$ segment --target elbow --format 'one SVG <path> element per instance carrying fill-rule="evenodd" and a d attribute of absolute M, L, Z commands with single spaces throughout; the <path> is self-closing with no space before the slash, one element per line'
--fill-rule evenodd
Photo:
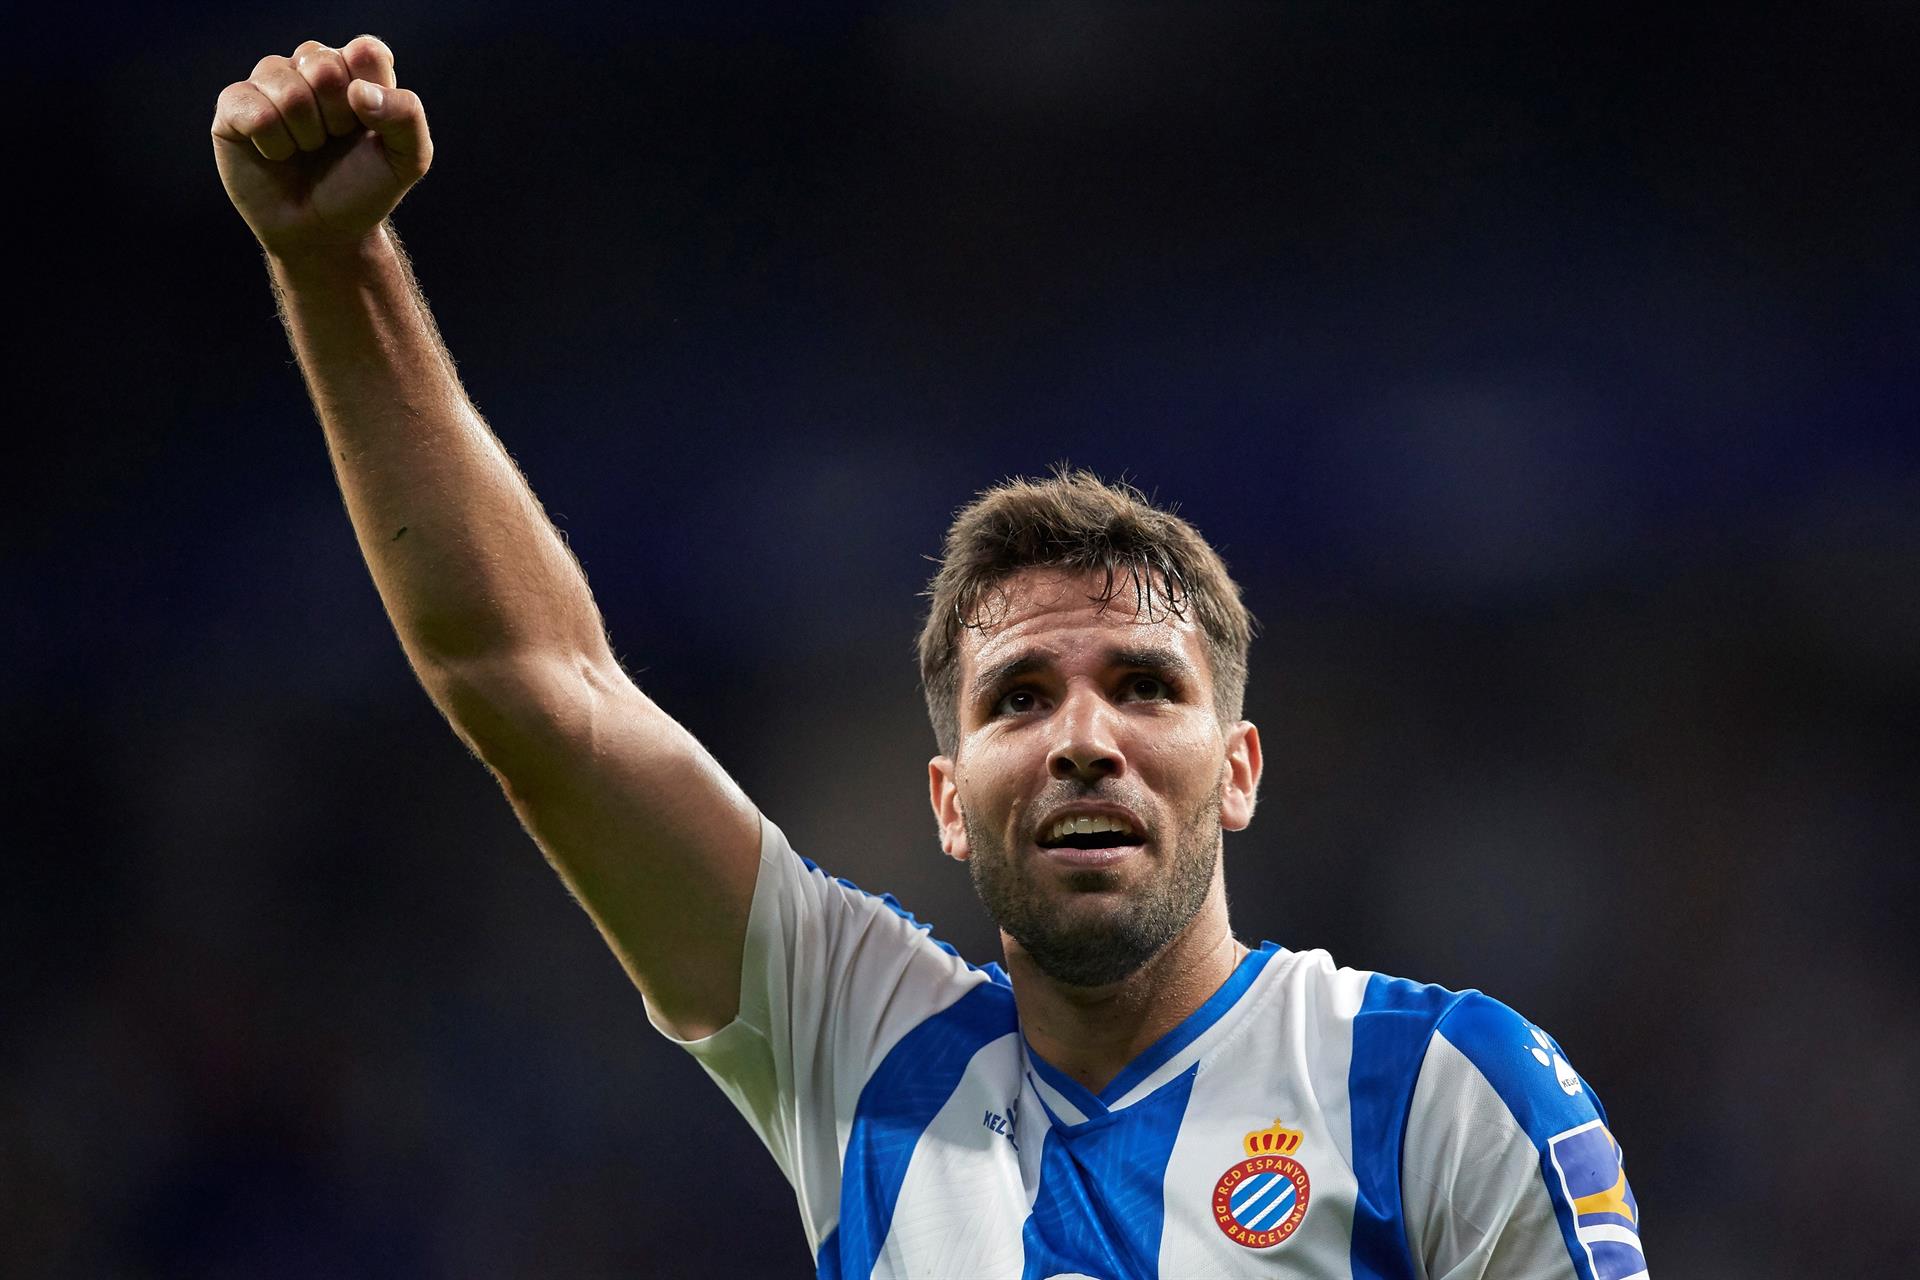
<path fill-rule="evenodd" d="M 555 745 L 574 738 L 592 719 L 602 686 L 609 677 L 600 664 L 584 658 L 564 658 L 547 655 L 437 664 L 420 672 L 423 687 L 457 733 L 490 769 L 505 778 L 521 776 L 535 759 L 550 752 Z"/>

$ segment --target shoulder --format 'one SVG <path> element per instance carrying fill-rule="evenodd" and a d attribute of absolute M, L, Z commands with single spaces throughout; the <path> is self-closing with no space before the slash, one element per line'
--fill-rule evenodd
<path fill-rule="evenodd" d="M 804 884 L 805 892 L 851 923 L 852 931 L 860 934 L 859 947 L 870 949 L 877 943 L 929 963 L 964 987 L 983 982 L 1010 993 L 1010 980 L 998 962 L 976 965 L 964 958 L 954 946 L 934 936 L 932 924 L 921 921 L 890 892 L 871 893 L 848 879 L 826 871 L 809 858 L 791 852 L 787 850 L 791 874 Z"/>
<path fill-rule="evenodd" d="M 743 958 L 739 1021 L 772 1043 L 778 1055 L 816 1041 L 832 1045 L 838 1067 L 874 1062 L 915 1025 L 964 1002 L 968 1010 L 991 1008 L 996 1022 L 1011 1026 L 1011 991 L 1004 972 L 996 965 L 972 966 L 889 894 L 871 894 L 800 855 L 773 821 L 763 820 L 762 852 Z"/>
<path fill-rule="evenodd" d="M 1357 1090 L 1395 1095 L 1403 1102 L 1434 1061 L 1457 1059 L 1494 1091 L 1520 1127 L 1532 1135 L 1557 1133 L 1571 1124 L 1604 1117 L 1597 1096 L 1574 1069 L 1566 1053 L 1552 1036 L 1508 1005 L 1475 989 L 1457 990 L 1371 971 L 1336 966 L 1324 950 L 1289 953 L 1284 978 L 1292 1004 L 1321 1023 L 1321 1032 L 1351 1039 L 1350 1075 Z"/>
<path fill-rule="evenodd" d="M 1458 990 L 1367 971 L 1339 970 L 1353 998 L 1351 1078 L 1357 1094 L 1373 1094 L 1386 1106 L 1401 1110 L 1416 1099 L 1424 1106 L 1470 1106 L 1486 1092 L 1496 1098 L 1515 1126 L 1543 1151 L 1555 1136 L 1606 1117 L 1598 1097 L 1574 1068 L 1566 1052 L 1552 1036 L 1507 1004 L 1476 989 Z"/>
<path fill-rule="evenodd" d="M 1531 1259 L 1524 1274 L 1623 1277 L 1643 1273 L 1638 1206 L 1599 1098 L 1556 1039 L 1510 1006 L 1477 990 L 1462 991 L 1369 973 L 1353 1022 L 1352 1098 L 1355 1143 L 1379 1143 L 1378 1192 L 1405 1195 L 1401 1209 L 1409 1240 L 1434 1275 L 1494 1258 Z"/>
<path fill-rule="evenodd" d="M 1346 1048 L 1354 1087 L 1364 1093 L 1384 1092 L 1404 1097 L 1417 1076 L 1424 1055 L 1437 1030 L 1463 1002 L 1488 999 L 1475 991 L 1462 992 L 1366 970 L 1337 965 L 1325 950 L 1284 951 L 1274 980 L 1282 989 L 1279 1004 L 1310 1038 Z"/>
<path fill-rule="evenodd" d="M 1441 1052 L 1441 1046 L 1455 1054 L 1493 1091 L 1517 1124 L 1539 1148 L 1573 1127 L 1606 1118 L 1598 1097 L 1577 1072 L 1555 1038 L 1505 1004 L 1474 990 L 1462 994 L 1437 1023 L 1429 1063 Z"/>

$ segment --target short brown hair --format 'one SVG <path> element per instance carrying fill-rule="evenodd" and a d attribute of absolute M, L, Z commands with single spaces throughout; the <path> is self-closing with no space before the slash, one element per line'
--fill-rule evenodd
<path fill-rule="evenodd" d="M 1023 569 L 1042 568 L 1105 573 L 1104 589 L 1091 598 L 1104 606 L 1131 584 L 1137 613 L 1193 619 L 1203 632 L 1213 677 L 1216 712 L 1224 724 L 1240 719 L 1248 670 L 1247 655 L 1257 625 L 1220 557 L 1193 526 L 1125 481 L 1110 485 L 1089 471 L 1068 469 L 1063 463 L 1046 478 L 1012 478 L 984 491 L 958 513 L 946 537 L 939 568 L 924 593 L 931 600 L 918 645 L 923 688 L 940 752 L 951 756 L 958 746 L 958 643 L 961 630 L 992 624 L 986 605 L 993 589 Z"/>

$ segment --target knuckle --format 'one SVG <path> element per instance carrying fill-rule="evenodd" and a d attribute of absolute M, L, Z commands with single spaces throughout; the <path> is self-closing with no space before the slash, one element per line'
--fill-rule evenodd
<path fill-rule="evenodd" d="M 394 62 L 394 56 L 390 48 L 378 38 L 370 35 L 363 35 L 350 42 L 342 52 L 349 63 L 386 68 L 391 68 Z"/>
<path fill-rule="evenodd" d="M 268 55 L 257 61 L 249 77 L 255 80 L 274 77 L 290 65 L 289 59 L 278 55 Z"/>
<path fill-rule="evenodd" d="M 261 92 L 281 111 L 290 115 L 301 114 L 315 110 L 312 95 L 302 78 L 295 76 L 290 78 L 277 77 L 265 82 L 256 82 Z"/>
<path fill-rule="evenodd" d="M 344 62 L 335 51 L 329 50 L 325 54 L 314 56 L 302 65 L 302 73 L 308 82 L 316 88 L 331 89 L 344 87 L 351 77 Z"/>
<path fill-rule="evenodd" d="M 235 122 L 245 135 L 254 137 L 273 134 L 283 119 L 270 104 L 255 104 L 236 113 Z"/>
<path fill-rule="evenodd" d="M 277 111 L 253 83 L 243 81 L 232 84 L 222 91 L 217 106 L 217 113 L 243 134 L 252 135 L 279 118 Z"/>

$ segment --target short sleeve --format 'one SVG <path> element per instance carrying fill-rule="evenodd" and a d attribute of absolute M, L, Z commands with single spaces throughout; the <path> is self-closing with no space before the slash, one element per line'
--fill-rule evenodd
<path fill-rule="evenodd" d="M 969 966 L 888 897 L 876 897 L 829 875 L 796 854 L 778 827 L 762 817 L 760 854 L 744 952 L 739 1012 L 731 1024 L 695 1041 L 676 1038 L 648 1011 L 655 1027 L 694 1056 L 761 1138 L 796 1192 L 811 1245 L 816 1250 L 837 1219 L 841 1159 L 862 1086 L 889 1049 L 916 1026 L 999 974 Z"/>
<path fill-rule="evenodd" d="M 1464 995 L 1441 1019 L 1429 1043 L 1412 1097 L 1403 1149 L 1402 1193 L 1410 1247 L 1431 1280 L 1644 1280 L 1647 1268 L 1639 1233 L 1639 1209 L 1626 1178 L 1622 1151 L 1609 1130 L 1597 1097 L 1574 1070 L 1557 1042 L 1504 1004 L 1476 992 Z"/>

